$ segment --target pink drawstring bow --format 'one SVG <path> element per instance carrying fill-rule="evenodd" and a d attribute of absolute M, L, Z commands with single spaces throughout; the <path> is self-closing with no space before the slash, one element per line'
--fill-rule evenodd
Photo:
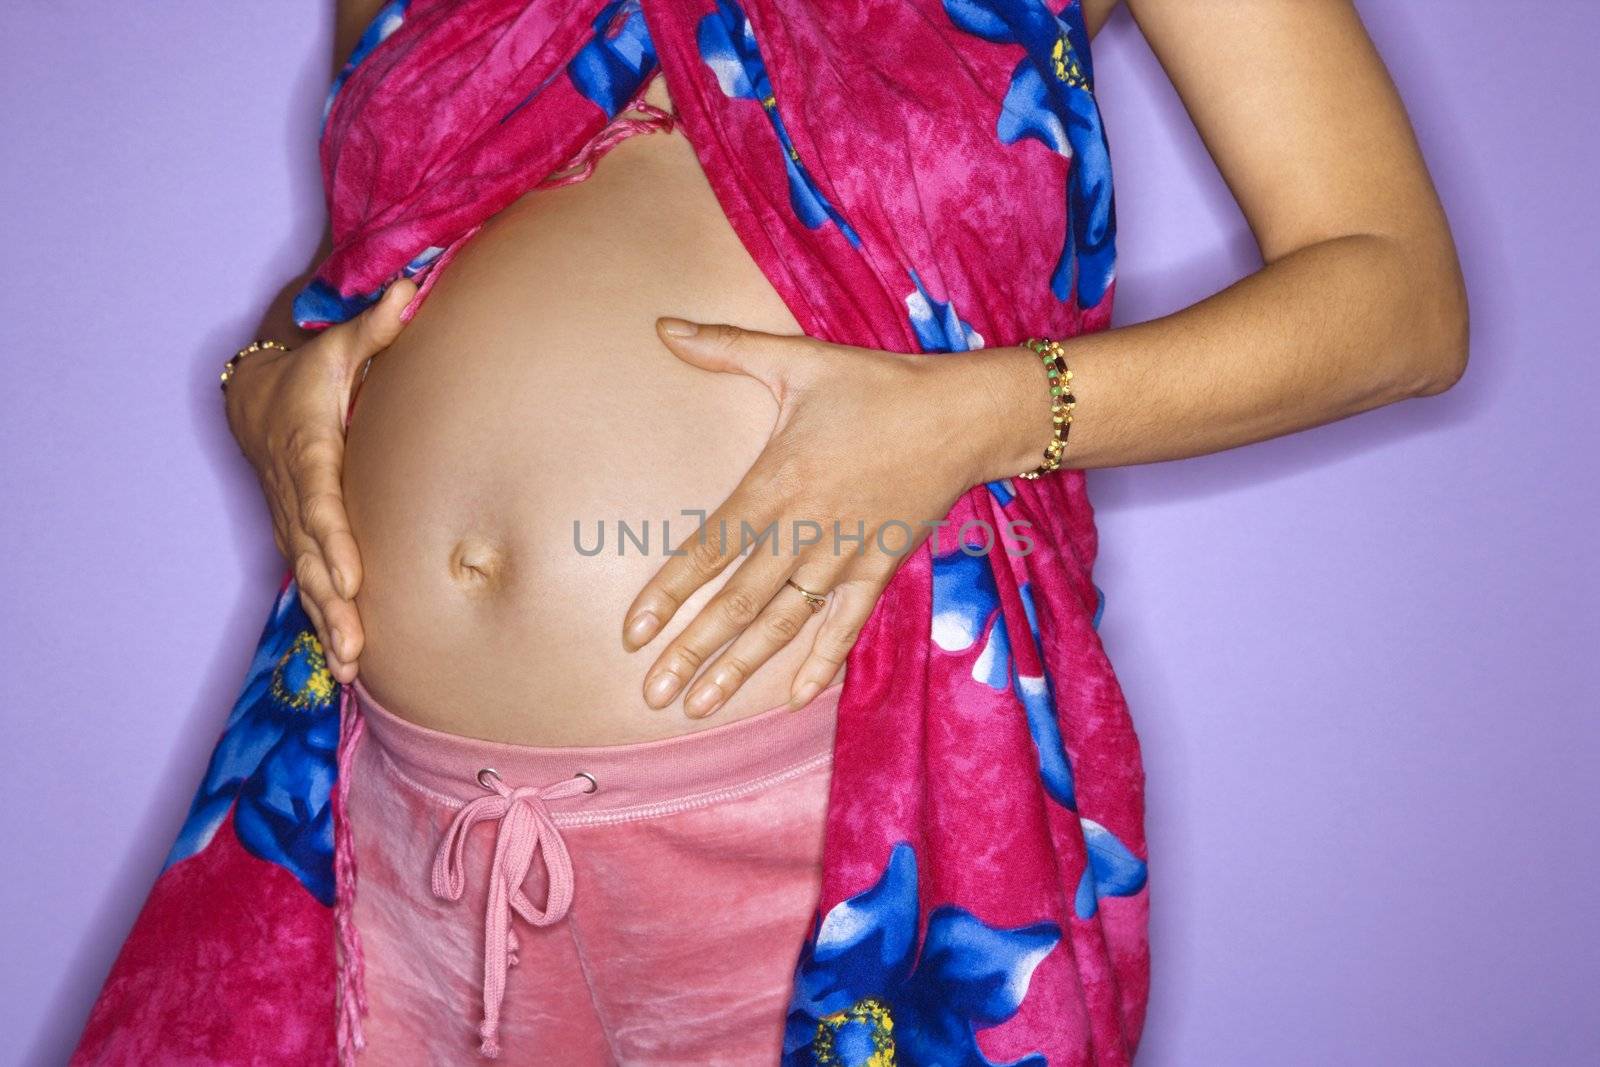
<path fill-rule="evenodd" d="M 476 777 L 489 794 L 465 803 L 456 814 L 441 843 L 432 872 L 432 890 L 437 898 L 459 902 L 465 888 L 464 853 L 468 832 L 479 822 L 497 820 L 498 826 L 485 910 L 485 936 L 482 1039 L 480 1054 L 491 1059 L 499 1055 L 498 1029 L 508 972 L 517 962 L 518 943 L 512 924 L 512 910 L 534 927 L 548 926 L 565 917 L 573 895 L 573 871 L 569 853 L 547 807 L 547 802 L 595 790 L 597 783 L 585 773 L 542 788 L 508 787 L 492 769 L 484 768 Z M 522 888 L 536 852 L 542 852 L 549 880 L 545 909 L 537 909 Z"/>

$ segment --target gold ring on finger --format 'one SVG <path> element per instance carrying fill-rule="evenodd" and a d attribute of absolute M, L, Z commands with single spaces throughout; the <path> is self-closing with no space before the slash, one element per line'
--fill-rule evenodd
<path fill-rule="evenodd" d="M 791 579 L 786 579 L 785 584 L 800 592 L 807 602 L 813 613 L 820 611 L 825 606 L 827 599 L 826 594 L 817 593 L 806 589 Z"/>

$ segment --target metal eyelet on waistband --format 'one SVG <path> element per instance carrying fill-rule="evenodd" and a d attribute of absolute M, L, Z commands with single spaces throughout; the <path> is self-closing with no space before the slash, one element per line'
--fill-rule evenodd
<path fill-rule="evenodd" d="M 479 785 L 485 789 L 492 789 L 492 785 L 486 780 L 486 776 L 492 777 L 496 780 L 500 780 L 500 774 L 493 768 L 486 767 L 481 769 L 477 772 L 476 779 Z"/>
<path fill-rule="evenodd" d="M 598 790 L 598 780 L 591 774 L 584 771 L 578 771 L 574 777 L 587 779 L 590 785 L 586 792 L 592 794 Z"/>

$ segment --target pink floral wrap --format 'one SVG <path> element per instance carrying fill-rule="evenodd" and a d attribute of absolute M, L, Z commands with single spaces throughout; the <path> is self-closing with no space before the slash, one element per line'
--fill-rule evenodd
<path fill-rule="evenodd" d="M 484 220 L 526 192 L 593 162 L 654 74 L 666 77 L 680 121 L 733 228 L 808 335 L 843 344 L 904 352 L 955 352 L 1105 329 L 1114 296 L 1115 221 L 1110 164 L 1080 5 L 1017 0 L 392 0 L 379 14 L 331 91 L 321 151 L 336 248 L 295 306 L 308 326 L 346 320 L 402 274 L 429 283 Z M 1145 1016 L 1149 967 L 1142 765 L 1130 714 L 1096 630 L 1104 600 L 1092 579 L 1097 533 L 1081 470 L 1007 481 L 972 488 L 890 584 L 851 655 L 839 712 L 821 899 L 812 936 L 798 949 L 785 1064 L 1130 1064 Z M 328 1064 L 353 1052 L 337 975 L 335 866 L 341 695 L 286 578 L 188 821 L 101 994 L 73 1063 Z"/>

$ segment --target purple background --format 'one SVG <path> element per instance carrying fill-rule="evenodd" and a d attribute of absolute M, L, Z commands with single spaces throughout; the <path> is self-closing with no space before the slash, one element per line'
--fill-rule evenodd
<path fill-rule="evenodd" d="M 1596 791 L 1597 539 L 1600 375 L 1589 330 L 1600 264 L 1592 60 L 1600 9 L 1584 0 L 1368 0 L 1360 6 L 1405 96 L 1455 226 L 1473 294 L 1473 355 L 1456 389 L 1229 454 L 1091 475 L 1103 533 L 1104 637 L 1139 723 L 1149 778 L 1155 986 L 1141 1065 L 1570 1064 L 1599 1062 Z M 12 845 L 0 897 L 0 1056 L 36 1065 L 61 1062 L 172 838 L 263 624 L 280 569 L 258 492 L 226 433 L 214 381 L 219 361 L 250 336 L 259 308 L 316 244 L 318 190 L 312 140 L 328 69 L 325 2 L 117 4 L 55 1 L 0 12 L 5 260 L 0 321 L 0 532 L 4 546 L 1 780 Z M 1119 323 L 1150 319 L 1202 298 L 1259 265 L 1251 236 L 1162 72 L 1123 11 L 1096 42 L 1100 91 L 1115 155 L 1121 235 Z"/>

